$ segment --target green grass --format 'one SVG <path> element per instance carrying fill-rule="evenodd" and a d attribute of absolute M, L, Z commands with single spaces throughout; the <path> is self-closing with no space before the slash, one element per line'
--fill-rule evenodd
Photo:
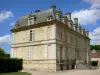
<path fill-rule="evenodd" d="M 30 73 L 24 72 L 14 72 L 10 73 L 0 73 L 0 75 L 32 75 Z"/>

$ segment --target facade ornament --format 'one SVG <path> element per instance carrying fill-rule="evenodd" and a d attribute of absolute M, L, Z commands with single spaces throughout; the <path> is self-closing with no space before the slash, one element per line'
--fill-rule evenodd
<path fill-rule="evenodd" d="M 51 21 L 53 18 L 53 16 L 52 15 L 48 15 L 47 17 L 47 21 Z"/>

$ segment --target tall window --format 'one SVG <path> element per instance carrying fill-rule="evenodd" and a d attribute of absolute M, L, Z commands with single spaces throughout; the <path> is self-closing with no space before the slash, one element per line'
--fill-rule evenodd
<path fill-rule="evenodd" d="M 32 30 L 30 30 L 30 41 L 32 41 Z"/>
<path fill-rule="evenodd" d="M 29 47 L 28 50 L 28 59 L 31 60 L 32 58 L 32 47 Z"/>
<path fill-rule="evenodd" d="M 63 49 L 61 45 L 60 48 L 60 59 L 63 59 Z"/>
<path fill-rule="evenodd" d="M 34 41 L 35 39 L 35 30 L 33 29 L 28 31 L 28 37 L 27 35 L 28 41 Z"/>

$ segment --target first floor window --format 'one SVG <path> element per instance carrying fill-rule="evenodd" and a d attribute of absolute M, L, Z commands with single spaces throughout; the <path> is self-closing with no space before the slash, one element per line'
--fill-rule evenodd
<path fill-rule="evenodd" d="M 32 47 L 29 47 L 28 50 L 28 59 L 31 60 L 32 58 L 33 53 L 32 55 L 33 52 L 32 51 Z"/>

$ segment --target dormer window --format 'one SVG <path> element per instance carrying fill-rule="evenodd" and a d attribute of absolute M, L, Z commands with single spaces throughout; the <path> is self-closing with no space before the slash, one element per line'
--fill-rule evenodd
<path fill-rule="evenodd" d="M 31 13 L 30 15 L 29 13 L 28 21 L 28 25 L 33 25 L 36 19 L 36 16 Z"/>
<path fill-rule="evenodd" d="M 52 15 L 48 15 L 47 17 L 47 21 L 51 21 L 53 18 L 53 16 Z"/>

